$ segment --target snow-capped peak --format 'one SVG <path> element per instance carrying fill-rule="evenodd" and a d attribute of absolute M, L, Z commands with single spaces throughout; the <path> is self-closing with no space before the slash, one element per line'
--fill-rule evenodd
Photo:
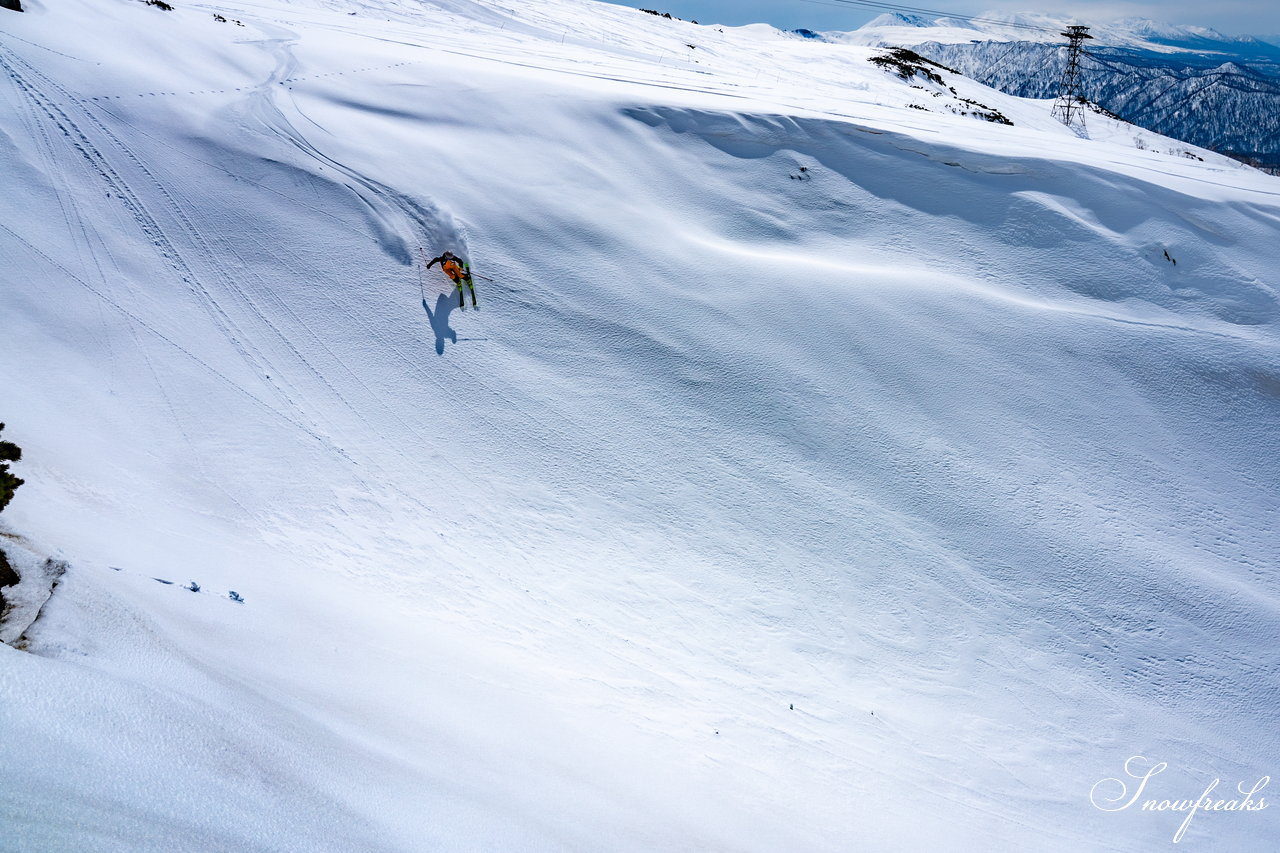
<path fill-rule="evenodd" d="M 1116 19 L 1087 19 L 1064 13 L 990 11 L 968 18 L 943 16 L 935 18 L 897 13 L 882 14 L 853 32 L 825 34 L 830 41 L 871 45 L 909 45 L 927 42 L 960 43 L 977 40 L 998 41 L 1059 42 L 1063 40 L 1062 31 L 1068 26 L 1082 24 L 1088 26 L 1096 44 L 1150 50 L 1163 53 L 1180 50 L 1200 52 L 1227 49 L 1234 45 L 1256 46 L 1264 43 L 1252 36 L 1227 36 L 1209 27 L 1173 24 L 1135 17 Z"/>

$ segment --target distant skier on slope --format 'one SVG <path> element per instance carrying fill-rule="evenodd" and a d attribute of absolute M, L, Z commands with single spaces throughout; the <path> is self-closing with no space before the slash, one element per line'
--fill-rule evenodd
<path fill-rule="evenodd" d="M 473 307 L 477 307 L 475 290 L 468 262 L 462 260 L 449 251 L 445 251 L 439 256 L 429 261 L 426 266 L 429 270 L 435 263 L 441 263 L 442 269 L 457 288 L 459 293 L 459 308 L 465 308 L 463 285 L 467 286 L 471 294 Z"/>

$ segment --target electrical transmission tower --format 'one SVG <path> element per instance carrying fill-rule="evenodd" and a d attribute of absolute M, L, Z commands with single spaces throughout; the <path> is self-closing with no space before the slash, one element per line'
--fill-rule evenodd
<path fill-rule="evenodd" d="M 1070 25 L 1062 35 L 1068 39 L 1068 58 L 1060 84 L 1058 97 L 1050 113 L 1069 127 L 1078 126 L 1081 133 L 1085 132 L 1084 101 L 1079 92 L 1080 61 L 1083 54 L 1083 40 L 1093 38 L 1088 32 L 1089 27 L 1080 25 Z"/>

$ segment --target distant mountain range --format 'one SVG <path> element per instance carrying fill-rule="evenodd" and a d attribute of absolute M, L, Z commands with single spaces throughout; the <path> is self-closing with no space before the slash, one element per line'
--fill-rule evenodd
<path fill-rule="evenodd" d="M 1280 169 L 1280 49 L 1278 37 L 1226 36 L 1210 28 L 1173 25 L 1133 18 L 1090 26 L 1091 40 L 1083 67 L 1082 88 L 1084 96 L 1140 127 L 1244 159 L 1269 169 Z M 885 13 L 854 32 L 820 34 L 828 41 L 878 46 L 905 46 L 997 89 L 1024 97 L 1055 98 L 1065 61 L 1061 32 L 1067 24 L 1087 22 L 1050 15 L 1029 13 L 989 14 L 976 21 Z"/>

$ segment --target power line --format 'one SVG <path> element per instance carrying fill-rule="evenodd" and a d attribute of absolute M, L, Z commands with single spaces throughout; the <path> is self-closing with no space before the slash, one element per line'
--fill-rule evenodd
<path fill-rule="evenodd" d="M 875 0 L 802 0 L 815 5 L 838 6 L 856 6 L 921 15 L 930 15 L 946 18 L 954 18 L 976 23 L 986 23 L 1015 28 L 1056 33 L 1060 29 L 1027 24 L 1003 21 L 994 19 L 911 6 L 879 2 Z"/>
<path fill-rule="evenodd" d="M 985 70 L 984 75 L 987 79 L 995 81 L 997 71 L 1005 65 L 1011 57 L 1016 49 L 1024 43 L 1012 41 L 1007 44 L 1006 49 L 1002 55 Z"/>

